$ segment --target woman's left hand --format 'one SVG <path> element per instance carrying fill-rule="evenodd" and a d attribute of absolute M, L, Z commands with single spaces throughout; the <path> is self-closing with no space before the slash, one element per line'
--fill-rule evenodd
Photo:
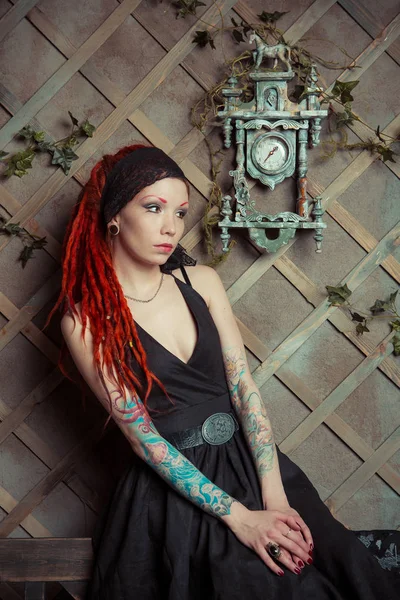
<path fill-rule="evenodd" d="M 304 540 L 308 545 L 310 549 L 310 562 L 307 563 L 312 565 L 312 555 L 311 553 L 314 547 L 311 531 L 297 511 L 291 507 L 287 502 L 272 505 L 270 501 L 268 504 L 268 509 L 277 510 L 289 516 L 294 517 L 296 521 L 301 528 L 302 532 L 288 529 L 288 533 L 284 534 L 290 539 L 297 541 Z M 292 554 L 292 558 L 297 565 L 301 568 L 303 567 L 302 560 L 298 557 Z"/>

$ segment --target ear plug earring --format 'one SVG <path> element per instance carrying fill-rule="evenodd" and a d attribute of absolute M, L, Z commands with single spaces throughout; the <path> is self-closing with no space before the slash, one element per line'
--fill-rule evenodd
<path fill-rule="evenodd" d="M 111 224 L 108 229 L 111 235 L 115 236 L 118 235 L 120 230 L 118 225 L 114 224 Z"/>

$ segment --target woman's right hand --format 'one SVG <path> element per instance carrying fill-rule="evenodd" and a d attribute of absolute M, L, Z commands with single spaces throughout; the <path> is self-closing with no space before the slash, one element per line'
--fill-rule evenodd
<path fill-rule="evenodd" d="M 288 529 L 302 533 L 301 520 L 298 524 L 295 518 L 276 510 L 251 511 L 238 502 L 233 502 L 230 513 L 222 518 L 242 543 L 256 552 L 266 565 L 277 575 L 283 575 L 284 573 L 275 560 L 280 563 L 296 574 L 300 573 L 305 563 L 311 564 L 312 560 L 309 553 L 309 545 L 298 535 L 296 540 L 287 538 Z M 278 544 L 282 550 L 279 558 L 273 559 L 268 551 L 267 546 L 270 542 Z M 295 562 L 291 555 L 297 557 Z"/>

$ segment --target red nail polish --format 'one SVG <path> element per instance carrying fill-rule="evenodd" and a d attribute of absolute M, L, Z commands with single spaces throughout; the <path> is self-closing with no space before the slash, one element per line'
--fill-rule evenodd
<path fill-rule="evenodd" d="M 313 564 L 313 562 L 312 558 L 311 558 L 307 560 L 307 562 L 309 565 Z"/>
<path fill-rule="evenodd" d="M 296 574 L 300 574 L 301 573 L 300 569 L 296 567 L 294 570 L 294 571 Z"/>
<path fill-rule="evenodd" d="M 300 560 L 298 561 L 298 565 L 301 569 L 302 568 L 304 567 L 304 563 Z"/>
<path fill-rule="evenodd" d="M 283 576 L 284 574 L 284 572 L 283 571 L 279 571 L 278 574 L 279 576 Z"/>

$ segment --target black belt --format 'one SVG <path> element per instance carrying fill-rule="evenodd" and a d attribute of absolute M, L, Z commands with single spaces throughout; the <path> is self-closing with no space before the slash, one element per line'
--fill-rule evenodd
<path fill-rule="evenodd" d="M 179 450 L 198 446 L 207 443 L 211 445 L 218 445 L 223 444 L 230 440 L 234 434 L 239 428 L 239 426 L 233 413 L 223 413 L 219 412 L 209 416 L 201 425 L 168 435 L 163 437 Z"/>

